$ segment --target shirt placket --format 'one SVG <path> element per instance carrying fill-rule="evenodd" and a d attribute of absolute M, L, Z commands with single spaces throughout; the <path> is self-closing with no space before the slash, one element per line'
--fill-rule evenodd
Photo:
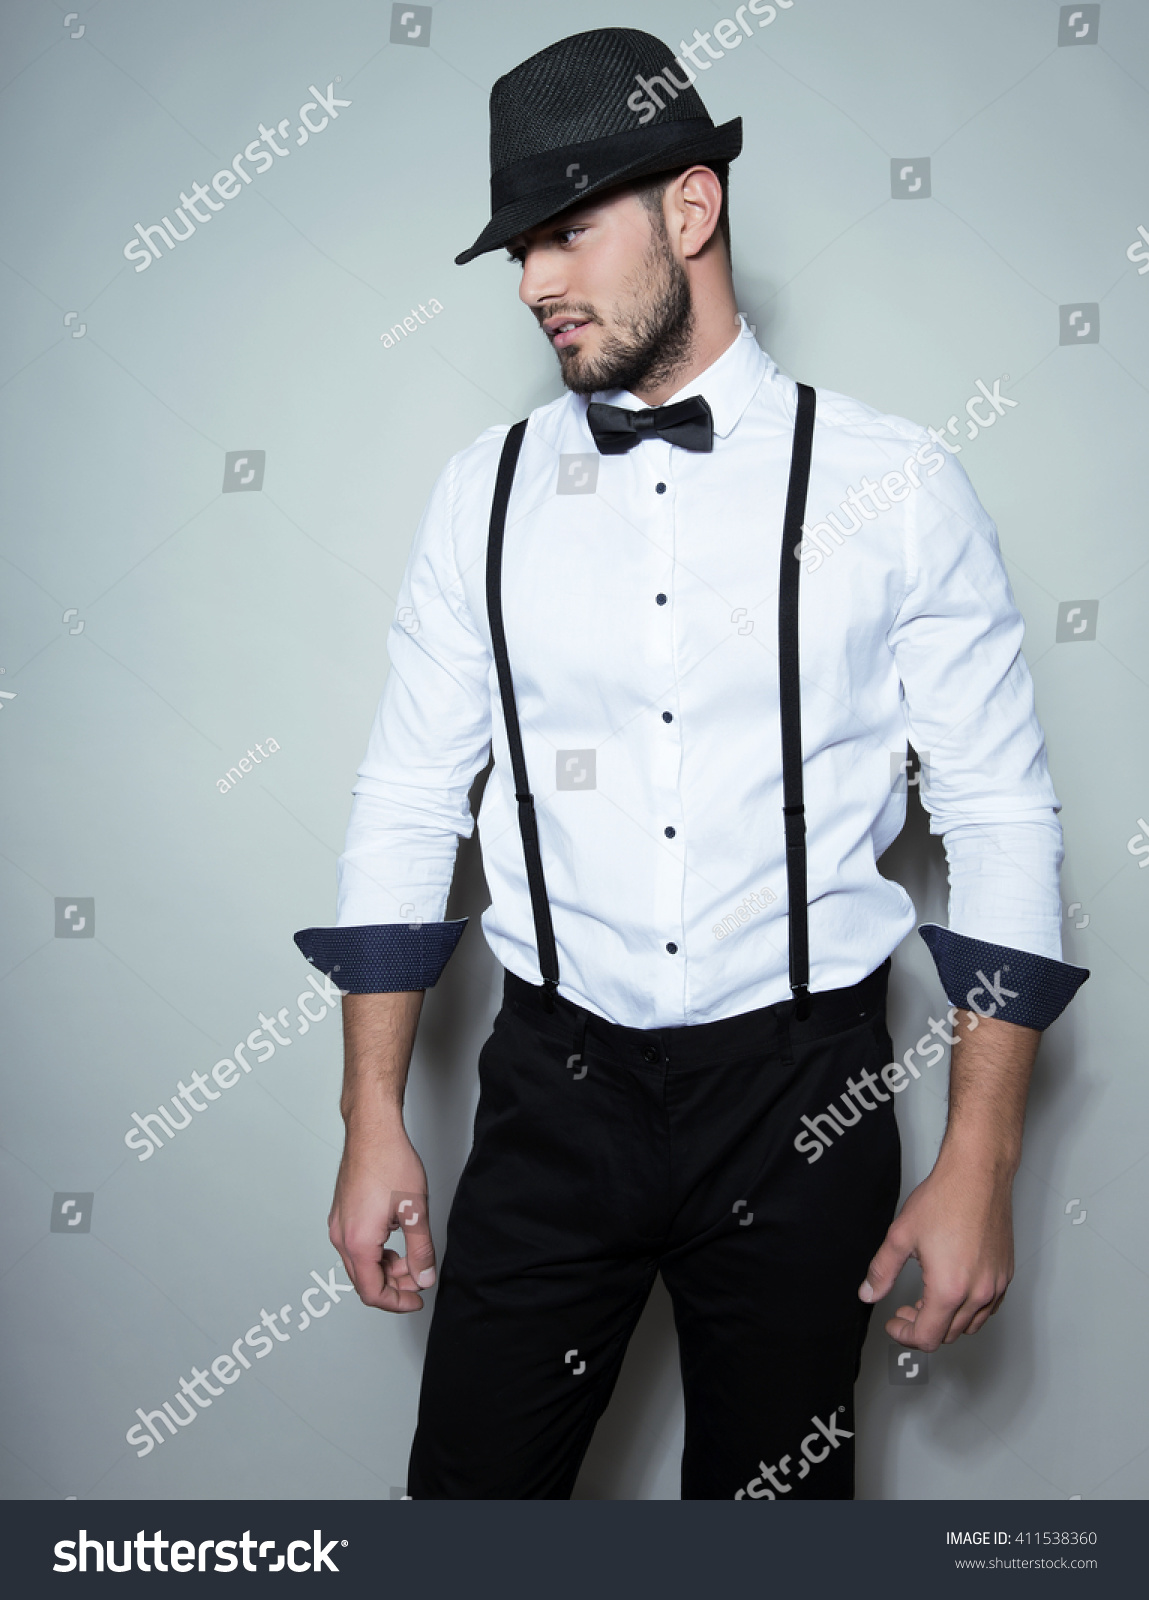
<path fill-rule="evenodd" d="M 685 1016 L 687 935 L 683 919 L 686 837 L 681 788 L 682 756 L 677 636 L 678 618 L 675 574 L 677 501 L 674 473 L 675 448 L 662 439 L 654 439 L 639 447 L 647 453 L 643 465 L 649 469 L 649 496 L 653 503 L 649 523 L 657 547 L 658 587 L 654 597 L 656 637 L 653 659 L 656 664 L 654 700 L 649 709 L 653 754 L 650 791 L 653 813 L 646 821 L 652 836 L 655 859 L 651 937 L 655 971 L 663 974 L 656 985 L 666 1007 Z"/>

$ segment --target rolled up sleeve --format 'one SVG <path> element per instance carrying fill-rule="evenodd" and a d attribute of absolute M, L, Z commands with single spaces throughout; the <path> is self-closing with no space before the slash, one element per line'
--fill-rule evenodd
<path fill-rule="evenodd" d="M 1033 684 L 1021 651 L 1024 624 L 1013 599 L 994 527 L 959 462 L 947 454 L 943 468 L 907 501 L 906 592 L 889 636 L 903 687 L 907 737 L 922 761 L 920 792 L 934 834 L 943 836 L 949 872 L 949 929 L 927 924 L 921 929 L 952 1004 L 971 1007 L 968 994 L 997 972 L 993 1013 L 1024 1026 L 1044 1028 L 1063 1010 L 1089 972 L 1061 961 L 1059 873 L 1063 852 L 1058 800 L 1048 771 L 1044 739 L 1035 711 Z"/>
<path fill-rule="evenodd" d="M 347 992 L 385 992 L 431 987 L 462 936 L 465 920 L 444 921 L 459 838 L 469 837 L 475 825 L 467 796 L 491 746 L 490 650 L 466 605 L 453 542 L 458 458 L 453 458 L 437 481 L 416 534 L 387 641 L 390 668 L 355 785 L 344 850 L 339 859 L 336 922 L 334 928 L 302 930 L 294 937 L 303 954 Z"/>

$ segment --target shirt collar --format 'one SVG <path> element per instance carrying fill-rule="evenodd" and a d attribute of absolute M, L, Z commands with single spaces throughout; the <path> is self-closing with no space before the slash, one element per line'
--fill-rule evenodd
<path fill-rule="evenodd" d="M 668 398 L 665 404 L 671 404 L 697 394 L 704 395 L 713 414 L 715 435 L 723 438 L 732 431 L 765 378 L 773 377 L 777 370 L 771 359 L 759 346 L 744 317 L 739 313 L 740 331 L 729 347 L 707 368 Z M 595 393 L 591 398 L 632 410 L 644 409 L 647 404 L 629 391 L 611 390 Z"/>

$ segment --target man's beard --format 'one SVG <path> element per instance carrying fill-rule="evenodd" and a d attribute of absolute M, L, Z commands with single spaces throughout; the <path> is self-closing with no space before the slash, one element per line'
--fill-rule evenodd
<path fill-rule="evenodd" d="M 561 374 L 567 389 L 586 396 L 596 391 L 624 390 L 633 392 L 662 386 L 690 358 L 695 322 L 689 284 L 685 270 L 670 249 L 663 230 L 663 240 L 653 239 L 634 289 L 635 297 L 628 312 L 617 313 L 618 330 L 605 335 L 596 356 L 581 355 L 575 346 L 559 351 Z"/>

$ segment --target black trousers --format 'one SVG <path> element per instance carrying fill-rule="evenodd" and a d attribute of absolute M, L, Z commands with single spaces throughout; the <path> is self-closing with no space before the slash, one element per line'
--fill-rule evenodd
<path fill-rule="evenodd" d="M 413 1499 L 569 1498 L 592 1433 L 613 1389 L 626 1347 L 658 1271 L 673 1301 L 685 1402 L 681 1498 L 853 1498 L 853 1390 L 870 1313 L 856 1291 L 897 1207 L 901 1150 L 891 1095 L 866 1087 L 893 1054 L 884 1016 L 888 960 L 858 986 L 817 995 L 808 1021 L 795 1021 L 792 1000 L 706 1025 L 646 1031 L 607 1023 L 560 998 L 548 1015 L 540 990 L 507 973 L 503 1004 L 479 1058 L 480 1095 L 472 1145 L 449 1215 L 408 1474 Z M 822 1115 L 823 1141 L 800 1119 Z M 839 1134 L 825 1111 L 839 1109 Z"/>

